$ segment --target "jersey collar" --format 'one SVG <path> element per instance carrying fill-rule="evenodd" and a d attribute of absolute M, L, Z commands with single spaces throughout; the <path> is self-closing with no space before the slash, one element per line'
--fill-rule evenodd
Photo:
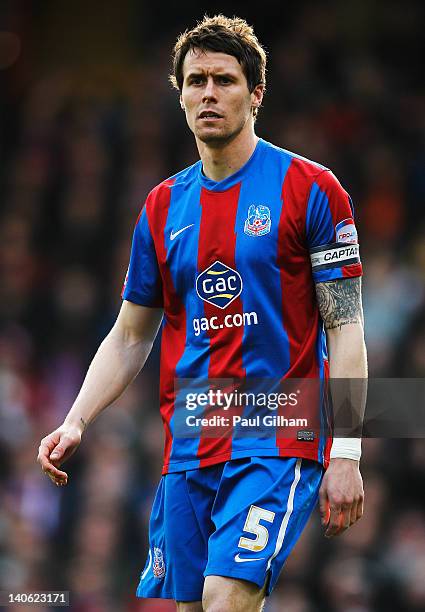
<path fill-rule="evenodd" d="M 227 190 L 242 180 L 250 171 L 260 156 L 265 144 L 265 142 L 260 137 L 254 151 L 248 160 L 238 171 L 222 180 L 217 182 L 205 176 L 203 172 L 201 159 L 198 163 L 198 179 L 201 185 L 207 190 L 219 192 Z"/>

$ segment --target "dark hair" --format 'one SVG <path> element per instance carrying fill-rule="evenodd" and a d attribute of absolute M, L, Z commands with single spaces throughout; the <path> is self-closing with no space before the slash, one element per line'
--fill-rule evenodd
<path fill-rule="evenodd" d="M 265 85 L 266 77 L 266 53 L 255 35 L 252 27 L 243 19 L 237 17 L 229 18 L 221 14 L 211 17 L 205 16 L 202 22 L 198 22 L 197 26 L 180 34 L 174 47 L 173 58 L 173 69 L 170 79 L 173 86 L 181 92 L 183 84 L 183 65 L 186 54 L 191 50 L 195 49 L 225 53 L 234 56 L 241 66 L 247 80 L 248 88 L 251 93 L 259 83 Z"/>

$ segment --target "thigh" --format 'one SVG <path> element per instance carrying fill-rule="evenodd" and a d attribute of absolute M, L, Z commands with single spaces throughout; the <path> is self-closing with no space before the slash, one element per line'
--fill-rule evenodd
<path fill-rule="evenodd" d="M 208 562 L 204 576 L 221 576 L 245 580 L 253 583 L 261 589 L 265 584 L 267 595 L 271 592 L 284 563 L 297 540 L 316 503 L 323 471 L 321 465 L 315 462 L 298 458 L 254 457 L 228 462 L 224 467 L 212 512 L 215 529 L 208 542 Z"/>

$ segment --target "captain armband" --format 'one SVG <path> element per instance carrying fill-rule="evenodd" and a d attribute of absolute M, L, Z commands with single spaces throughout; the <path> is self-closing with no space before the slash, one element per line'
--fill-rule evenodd
<path fill-rule="evenodd" d="M 324 245 L 311 249 L 310 252 L 311 263 L 313 272 L 346 266 L 360 263 L 359 244 L 346 244 L 339 242 L 335 243 Z"/>

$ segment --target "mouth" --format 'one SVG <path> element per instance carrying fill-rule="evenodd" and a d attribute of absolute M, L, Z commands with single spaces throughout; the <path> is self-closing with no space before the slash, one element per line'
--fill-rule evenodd
<path fill-rule="evenodd" d="M 207 110 L 203 110 L 198 116 L 198 119 L 200 119 L 204 121 L 215 121 L 223 118 L 222 117 L 222 116 L 214 111 Z"/>

